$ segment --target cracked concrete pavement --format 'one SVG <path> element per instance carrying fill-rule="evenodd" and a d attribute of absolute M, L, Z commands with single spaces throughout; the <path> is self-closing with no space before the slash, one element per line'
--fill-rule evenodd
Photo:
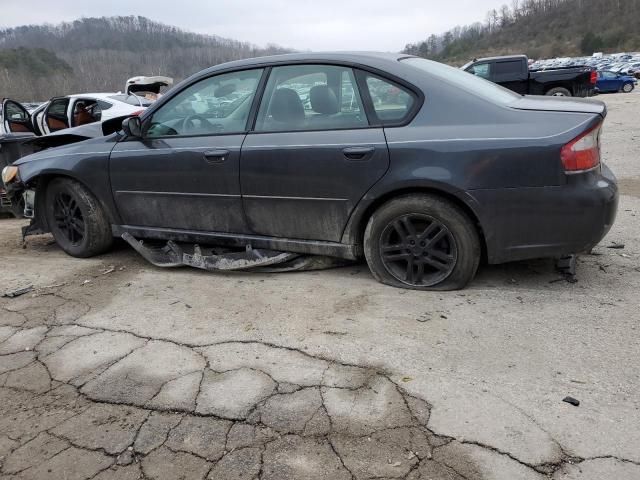
<path fill-rule="evenodd" d="M 561 283 L 547 260 L 482 268 L 476 281 L 464 292 L 430 293 L 397 290 L 374 282 L 364 265 L 319 272 L 288 274 L 213 274 L 185 269 L 166 271 L 147 265 L 124 245 L 99 258 L 78 261 L 63 254 L 46 236 L 30 239 L 25 250 L 20 247 L 19 228 L 24 221 L 0 219 L 1 292 L 33 284 L 35 291 L 14 299 L 0 299 L 0 477 L 8 479 L 249 479 L 274 480 L 333 479 L 483 480 L 496 479 L 640 479 L 640 380 L 637 295 L 640 285 L 640 170 L 637 164 L 640 130 L 636 117 L 640 94 L 602 96 L 610 108 L 604 139 L 604 158 L 620 177 L 622 193 L 618 222 L 607 239 L 578 265 L 578 284 Z M 579 398 L 579 408 L 561 402 L 566 394 Z M 626 244 L 622 251 L 605 248 L 613 241 Z"/>

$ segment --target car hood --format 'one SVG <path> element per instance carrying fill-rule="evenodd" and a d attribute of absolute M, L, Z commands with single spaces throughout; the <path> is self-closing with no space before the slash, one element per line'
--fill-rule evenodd
<path fill-rule="evenodd" d="M 568 97 L 544 96 L 525 96 L 508 106 L 519 110 L 550 111 L 577 113 L 600 114 L 598 115 L 606 116 L 607 111 L 605 103 L 601 101 L 592 99 Z"/>
<path fill-rule="evenodd" d="M 50 148 L 23 157 L 14 162 L 13 165 L 20 166 L 29 163 L 42 160 L 73 155 L 109 154 L 116 142 L 118 135 L 115 133 L 105 137 L 93 138 L 66 145 Z"/>

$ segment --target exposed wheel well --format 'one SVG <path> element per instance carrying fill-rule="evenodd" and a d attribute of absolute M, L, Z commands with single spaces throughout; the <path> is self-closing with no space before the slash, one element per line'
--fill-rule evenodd
<path fill-rule="evenodd" d="M 484 232 L 477 216 L 472 209 L 456 196 L 438 189 L 422 188 L 409 188 L 390 192 L 377 199 L 367 208 L 362 217 L 358 226 L 357 238 L 362 246 L 364 243 L 364 233 L 370 218 L 375 211 L 382 205 L 395 198 L 409 194 L 426 194 L 438 196 L 457 206 L 466 213 L 473 222 L 479 237 L 482 250 L 482 260 L 485 261 L 487 257 L 487 247 Z"/>
<path fill-rule="evenodd" d="M 72 180 L 80 184 L 93 194 L 88 186 L 72 176 L 59 173 L 46 173 L 37 176 L 29 181 L 28 186 L 31 188 L 35 187 L 36 194 L 35 197 L 35 221 L 43 231 L 50 232 L 44 212 L 44 205 L 46 188 L 51 181 L 57 178 L 62 178 Z"/>

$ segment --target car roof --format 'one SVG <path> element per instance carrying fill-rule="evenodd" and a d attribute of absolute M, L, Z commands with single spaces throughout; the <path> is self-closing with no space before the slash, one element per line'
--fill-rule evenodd
<path fill-rule="evenodd" d="M 248 67 L 255 65 L 276 64 L 281 63 L 310 61 L 317 62 L 321 61 L 334 62 L 342 62 L 358 64 L 366 64 L 372 61 L 380 62 L 381 61 L 391 64 L 402 58 L 412 57 L 412 55 L 401 54 L 397 53 L 375 52 L 353 52 L 341 51 L 339 52 L 314 52 L 283 54 L 277 55 L 258 57 L 233 61 L 220 64 L 209 68 L 200 73 L 204 75 L 218 70 Z"/>
<path fill-rule="evenodd" d="M 479 58 L 472 61 L 472 63 L 474 63 L 484 61 L 491 61 L 507 59 L 527 59 L 527 55 L 509 55 L 507 56 L 498 56 Z"/>
<path fill-rule="evenodd" d="M 68 95 L 65 97 L 71 98 L 86 97 L 100 99 L 110 99 L 111 96 L 116 95 L 118 94 L 116 93 L 84 93 L 80 94 L 76 94 Z"/>

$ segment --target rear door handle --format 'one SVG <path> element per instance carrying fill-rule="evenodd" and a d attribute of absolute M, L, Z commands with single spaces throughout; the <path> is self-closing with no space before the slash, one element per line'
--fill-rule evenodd
<path fill-rule="evenodd" d="M 349 160 L 361 161 L 369 159 L 375 151 L 375 147 L 348 147 L 343 149 L 343 153 L 345 157 Z"/>
<path fill-rule="evenodd" d="M 205 151 L 203 155 L 207 163 L 214 164 L 222 163 L 226 160 L 230 153 L 230 151 L 225 149 L 217 149 L 213 150 Z"/>

